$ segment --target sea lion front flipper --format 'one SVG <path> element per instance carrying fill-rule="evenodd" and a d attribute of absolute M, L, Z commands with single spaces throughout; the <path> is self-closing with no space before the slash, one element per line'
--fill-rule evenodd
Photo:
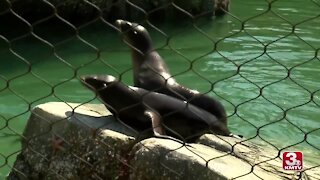
<path fill-rule="evenodd" d="M 230 134 L 229 136 L 237 139 L 243 139 L 243 136 L 241 135 Z"/>
<path fill-rule="evenodd" d="M 163 139 L 169 139 L 177 142 L 183 144 L 185 144 L 185 142 L 181 140 L 175 138 L 167 135 L 165 134 L 165 130 L 163 126 L 162 125 L 162 121 L 161 116 L 157 113 L 153 111 L 148 110 L 143 114 L 146 116 L 151 120 L 152 124 L 153 132 L 155 137 Z"/>
<path fill-rule="evenodd" d="M 162 128 L 161 120 L 162 122 L 160 115 L 157 113 L 153 111 L 147 110 L 144 112 L 145 117 L 146 115 L 147 117 L 147 118 L 151 120 L 153 131 L 154 135 L 157 136 L 161 135 L 165 135 L 165 131 L 163 127 Z"/>

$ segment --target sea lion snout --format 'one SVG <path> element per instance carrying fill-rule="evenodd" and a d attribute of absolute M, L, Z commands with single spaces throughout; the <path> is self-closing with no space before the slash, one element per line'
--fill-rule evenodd
<path fill-rule="evenodd" d="M 97 80 L 97 76 L 87 75 L 83 76 L 81 76 L 80 79 L 82 84 L 90 89 L 94 90 L 100 88 L 98 87 L 102 86 L 102 82 L 100 82 Z"/>
<path fill-rule="evenodd" d="M 132 28 L 133 24 L 130 22 L 123 20 L 119 19 L 115 21 L 115 25 L 116 25 L 122 33 L 122 31 L 126 31 L 131 28 Z"/>
<path fill-rule="evenodd" d="M 118 19 L 115 21 L 115 25 L 118 26 L 120 26 L 123 21 L 124 20 Z"/>
<path fill-rule="evenodd" d="M 94 90 L 98 90 L 106 87 L 111 84 L 115 82 L 117 82 L 117 80 L 114 76 L 108 75 L 83 75 L 85 76 L 81 76 L 80 79 L 83 85 L 84 85 L 89 88 Z"/>
<path fill-rule="evenodd" d="M 113 82 L 117 80 L 114 76 L 108 75 L 84 75 L 79 78 L 83 81 L 86 81 L 94 79 L 98 81 L 103 81 L 108 83 Z"/>
<path fill-rule="evenodd" d="M 129 32 L 131 31 L 135 33 L 136 35 L 139 32 L 145 32 L 146 30 L 143 26 L 137 23 L 130 22 L 125 20 L 124 20 L 119 19 L 115 21 L 115 25 L 117 26 L 121 33 L 122 32 Z"/>
<path fill-rule="evenodd" d="M 126 24 L 131 25 L 132 25 L 132 23 L 121 19 L 119 19 L 115 21 L 115 24 L 118 26 L 120 26 L 126 23 Z"/>

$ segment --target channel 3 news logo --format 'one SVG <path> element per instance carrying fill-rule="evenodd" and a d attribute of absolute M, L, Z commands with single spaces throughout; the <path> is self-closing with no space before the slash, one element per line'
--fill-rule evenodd
<path fill-rule="evenodd" d="M 283 156 L 283 169 L 286 170 L 292 170 L 301 171 L 303 168 L 303 153 L 301 152 L 284 152 L 282 158 Z"/>

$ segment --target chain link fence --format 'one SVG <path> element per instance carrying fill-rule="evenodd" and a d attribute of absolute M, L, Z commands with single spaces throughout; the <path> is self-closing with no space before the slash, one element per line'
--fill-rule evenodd
<path fill-rule="evenodd" d="M 131 59 L 127 44 L 122 41 L 120 33 L 114 23 L 118 19 L 127 19 L 145 26 L 150 32 L 157 50 L 164 58 L 175 79 L 187 86 L 219 99 L 227 109 L 228 125 L 232 132 L 243 135 L 246 140 L 257 140 L 265 144 L 278 152 L 273 158 L 267 158 L 264 163 L 280 157 L 282 151 L 295 150 L 304 152 L 305 158 L 310 165 L 305 167 L 304 171 L 319 169 L 319 163 L 316 159 L 320 154 L 319 138 L 320 134 L 319 113 L 320 115 L 319 53 L 320 1 L 315 0 L 297 1 L 281 0 L 249 1 L 243 2 L 239 0 L 227 1 L 177 1 L 159 0 L 155 1 L 141 0 L 132 1 L 126 0 L 72 0 L 68 1 L 52 0 L 0 0 L 0 131 L 2 147 L 0 149 L 0 171 L 3 178 L 9 173 L 18 154 L 24 150 L 20 145 L 20 140 L 29 141 L 22 133 L 33 108 L 40 104 L 53 101 L 66 103 L 76 102 L 80 105 L 66 105 L 75 109 L 90 103 L 99 103 L 96 97 L 80 84 L 79 76 L 87 74 L 110 74 L 120 79 L 127 84 L 133 84 Z M 77 154 L 71 150 L 72 157 L 82 162 L 85 173 L 92 173 L 92 179 L 103 179 L 99 173 L 101 162 L 92 162 L 90 150 L 84 148 L 91 142 L 74 142 L 88 154 Z M 105 154 L 120 167 L 120 171 L 109 176 L 128 179 L 128 173 L 135 170 L 130 162 L 120 157 L 129 156 L 127 150 L 113 155 Z M 57 147 L 62 138 L 53 136 L 54 151 L 59 151 L 62 147 Z M 160 164 L 179 177 L 184 177 L 182 173 L 165 164 Z M 251 170 L 234 178 L 244 178 L 253 172 L 254 167 L 260 163 L 253 164 Z M 51 168 L 54 177 L 69 179 Z M 102 141 L 98 141 L 99 145 L 110 147 L 114 146 Z M 74 143 L 62 140 L 68 146 Z M 228 153 L 214 159 L 232 155 Z M 204 160 L 207 165 L 213 160 Z M 42 133 L 34 137 L 42 137 Z"/>

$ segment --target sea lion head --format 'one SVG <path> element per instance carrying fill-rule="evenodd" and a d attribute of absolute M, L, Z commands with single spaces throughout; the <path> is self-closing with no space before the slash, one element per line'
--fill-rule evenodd
<path fill-rule="evenodd" d="M 118 19 L 115 23 L 116 25 L 119 29 L 124 39 L 124 41 L 128 43 L 131 48 L 143 54 L 150 52 L 153 48 L 152 41 L 150 36 L 147 30 L 142 26 L 136 23 L 134 23 L 127 21 Z"/>
<path fill-rule="evenodd" d="M 117 80 L 114 76 L 108 75 L 85 75 L 80 77 L 82 84 L 91 89 L 95 91 L 97 90 L 98 91 L 103 89 L 113 83 L 117 82 Z"/>

